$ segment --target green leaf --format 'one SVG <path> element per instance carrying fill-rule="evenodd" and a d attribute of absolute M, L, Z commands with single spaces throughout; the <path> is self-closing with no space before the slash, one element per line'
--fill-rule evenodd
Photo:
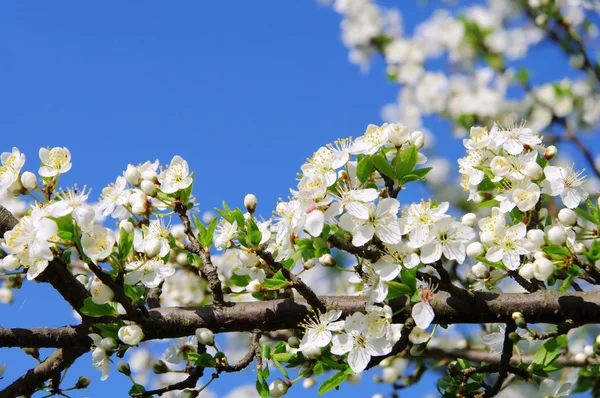
<path fill-rule="evenodd" d="M 573 209 L 578 215 L 590 222 L 597 225 L 598 224 L 597 222 L 592 215 L 582 209 L 578 208 L 574 208 L 576 209 Z"/>
<path fill-rule="evenodd" d="M 569 250 L 565 247 L 555 246 L 549 246 L 545 248 L 544 247 L 543 251 L 549 254 L 563 257 L 570 256 L 571 254 Z"/>
<path fill-rule="evenodd" d="M 399 150 L 396 155 L 395 164 L 395 170 L 397 178 L 400 179 L 407 175 L 412 173 L 415 168 L 417 164 L 418 158 L 418 152 L 417 148 L 413 146 L 409 146 L 409 147 L 403 150 Z"/>
<path fill-rule="evenodd" d="M 275 355 L 272 359 L 273 362 L 283 375 L 287 378 L 289 378 L 289 376 L 286 370 L 276 358 Z"/>
<path fill-rule="evenodd" d="M 199 354 L 198 358 L 194 358 L 194 365 L 197 366 L 207 368 L 211 368 L 215 366 L 215 361 L 211 354 L 205 353 L 202 354 Z"/>
<path fill-rule="evenodd" d="M 201 244 L 204 248 L 209 248 L 212 246 L 214 234 L 218 221 L 216 217 L 211 220 L 211 221 L 207 229 L 202 224 L 202 231 L 199 227 L 199 240 Z M 199 220 L 195 222 L 198 223 Z"/>
<path fill-rule="evenodd" d="M 320 376 L 323 372 L 323 365 L 320 363 L 318 363 L 314 366 L 313 371 L 316 376 Z"/>
<path fill-rule="evenodd" d="M 411 175 L 415 175 L 421 178 L 424 178 L 432 169 L 432 167 L 424 167 L 426 168 L 417 169 L 413 170 L 411 174 Z"/>
<path fill-rule="evenodd" d="M 385 282 L 388 287 L 388 294 L 385 300 L 391 300 L 400 297 L 408 295 L 412 295 L 413 289 L 405 284 L 392 281 L 388 281 L 390 282 Z"/>
<path fill-rule="evenodd" d="M 131 233 L 126 232 L 124 228 L 120 228 L 120 231 L 118 247 L 119 258 L 123 263 L 127 259 L 132 249 L 134 240 L 134 231 L 131 231 Z"/>
<path fill-rule="evenodd" d="M 592 216 L 596 221 L 595 222 L 596 225 L 600 225 L 600 210 L 595 206 L 594 205 L 590 198 L 588 197 L 585 202 Z"/>
<path fill-rule="evenodd" d="M 415 291 L 417 286 L 416 279 L 417 267 L 410 269 L 403 267 L 401 271 L 401 279 L 403 283 L 404 284 L 408 286 L 412 291 Z"/>
<path fill-rule="evenodd" d="M 496 206 L 499 205 L 500 202 L 496 200 L 492 199 L 492 200 L 485 201 L 477 205 L 476 207 L 479 209 Z"/>
<path fill-rule="evenodd" d="M 559 351 L 560 347 L 555 338 L 552 338 L 547 341 L 544 344 L 536 353 L 532 362 L 534 364 L 541 365 L 541 369 L 547 367 L 555 361 L 560 355 Z"/>
<path fill-rule="evenodd" d="M 240 287 L 246 287 L 251 281 L 252 280 L 249 275 L 240 275 L 236 274 L 234 269 L 234 271 L 229 279 L 229 281 L 232 285 Z"/>
<path fill-rule="evenodd" d="M 325 380 L 318 390 L 318 395 L 321 395 L 341 385 L 351 373 L 351 370 L 347 369 L 347 370 L 339 372 L 335 374 L 329 378 Z"/>
<path fill-rule="evenodd" d="M 270 359 L 271 357 L 271 353 L 270 346 L 267 344 L 262 344 L 261 349 L 261 356 L 266 359 Z"/>
<path fill-rule="evenodd" d="M 182 203 L 187 204 L 191 195 L 192 190 L 193 188 L 193 184 L 194 174 L 193 171 L 190 175 L 190 176 L 192 179 L 192 184 L 191 184 L 185 189 L 181 191 L 180 195 L 180 199 Z"/>
<path fill-rule="evenodd" d="M 285 279 L 281 280 L 282 279 L 277 279 L 273 278 L 271 279 L 265 279 L 262 284 L 262 287 L 269 290 L 275 290 L 287 287 L 288 286 L 290 282 Z"/>
<path fill-rule="evenodd" d="M 142 304 L 141 302 L 146 290 L 144 286 L 133 286 L 125 284 L 124 285 L 124 289 L 126 296 L 133 300 Z"/>
<path fill-rule="evenodd" d="M 132 396 L 146 392 L 146 391 L 143 385 L 138 384 L 134 384 L 129 391 L 129 395 Z"/>
<path fill-rule="evenodd" d="M 278 361 L 280 362 L 284 362 L 284 363 L 292 361 L 297 355 L 298 354 L 284 352 L 282 353 L 277 353 L 273 355 L 273 358 Z"/>
<path fill-rule="evenodd" d="M 592 263 L 594 263 L 598 260 L 600 259 L 600 242 L 599 240 L 595 240 L 592 244 L 589 250 L 586 254 L 586 258 Z"/>
<path fill-rule="evenodd" d="M 373 162 L 371 156 L 367 155 L 360 160 L 357 165 L 357 178 L 363 183 L 367 181 L 371 174 L 373 167 Z"/>
<path fill-rule="evenodd" d="M 393 180 L 397 177 L 395 171 L 384 156 L 379 154 L 372 157 L 373 163 L 376 169 L 381 173 Z"/>
<path fill-rule="evenodd" d="M 117 322 L 119 323 L 97 323 L 92 325 L 101 331 L 102 338 L 103 337 L 111 337 L 117 339 L 118 337 L 118 330 L 125 324 L 121 322 Z"/>
<path fill-rule="evenodd" d="M 101 317 L 106 316 L 113 317 L 117 317 L 119 316 L 118 312 L 116 308 L 117 307 L 116 303 L 107 303 L 100 305 L 93 302 L 91 297 L 89 297 L 84 300 L 84 306 L 80 310 L 82 314 L 92 317 Z"/>

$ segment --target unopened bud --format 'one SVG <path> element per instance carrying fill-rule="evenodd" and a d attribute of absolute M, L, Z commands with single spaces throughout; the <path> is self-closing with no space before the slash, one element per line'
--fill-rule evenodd
<path fill-rule="evenodd" d="M 88 387 L 90 385 L 91 381 L 89 377 L 85 376 L 80 376 L 77 381 L 74 387 L 76 389 L 84 389 Z"/>
<path fill-rule="evenodd" d="M 511 332 L 508 337 L 509 337 L 509 339 L 515 343 L 521 340 L 521 337 L 515 332 Z"/>
<path fill-rule="evenodd" d="M 473 242 L 467 246 L 466 251 L 467 256 L 471 258 L 476 258 L 480 256 L 484 253 L 484 249 L 482 244 L 479 242 Z"/>
<path fill-rule="evenodd" d="M 558 216 L 559 221 L 564 225 L 569 227 L 575 225 L 577 222 L 577 215 L 573 210 L 566 208 L 564 208 L 559 211 Z"/>
<path fill-rule="evenodd" d="M 261 281 L 257 279 L 253 280 L 247 285 L 246 290 L 250 293 L 255 293 L 260 291 L 262 286 Z"/>
<path fill-rule="evenodd" d="M 316 259 L 314 258 L 313 258 L 306 261 L 305 261 L 303 265 L 305 269 L 310 269 L 314 267 L 316 263 Z"/>
<path fill-rule="evenodd" d="M 425 346 L 422 344 L 415 344 L 417 345 L 413 345 L 410 350 L 410 355 L 414 357 L 422 356 L 424 354 L 425 350 Z"/>
<path fill-rule="evenodd" d="M 309 389 L 313 387 L 316 383 L 316 380 L 312 378 L 306 378 L 305 380 L 304 378 L 303 384 L 302 384 L 305 389 Z"/>
<path fill-rule="evenodd" d="M 524 328 L 528 325 L 527 324 L 521 312 L 514 312 L 512 315 L 512 319 L 514 320 L 516 325 L 520 328 Z"/>
<path fill-rule="evenodd" d="M 549 160 L 555 157 L 558 151 L 556 147 L 557 146 L 551 145 L 546 148 L 545 154 L 545 158 L 548 160 Z"/>
<path fill-rule="evenodd" d="M 134 227 L 132 223 L 130 221 L 126 220 L 122 220 L 119 224 L 119 228 L 124 230 L 128 234 L 133 232 L 134 231 Z"/>
<path fill-rule="evenodd" d="M 140 172 L 136 166 L 129 164 L 127 167 L 126 171 L 124 173 L 125 178 L 129 184 L 133 185 L 134 186 L 138 186 L 140 183 L 142 177 Z"/>
<path fill-rule="evenodd" d="M 154 182 L 146 180 L 143 180 L 140 185 L 140 188 L 146 195 L 153 196 L 156 194 L 157 188 Z"/>
<path fill-rule="evenodd" d="M 465 225 L 472 227 L 476 224 L 477 220 L 477 216 L 473 213 L 467 213 L 461 217 L 460 221 Z"/>
<path fill-rule="evenodd" d="M 151 362 L 151 366 L 154 373 L 157 374 L 162 374 L 166 373 L 170 370 L 169 369 L 165 362 L 161 360 L 155 360 Z"/>
<path fill-rule="evenodd" d="M 300 344 L 300 340 L 297 337 L 293 336 L 288 339 L 288 345 L 292 348 L 299 348 Z"/>
<path fill-rule="evenodd" d="M 331 254 L 327 253 L 319 257 L 319 260 L 321 264 L 325 267 L 331 268 L 335 267 L 337 263 L 333 256 Z"/>
<path fill-rule="evenodd" d="M 274 398 L 278 398 L 285 395 L 287 392 L 291 384 L 289 381 L 287 382 L 280 379 L 277 379 L 271 383 L 269 387 L 269 391 L 270 395 Z"/>
<path fill-rule="evenodd" d="M 576 254 L 580 255 L 585 253 L 586 252 L 586 248 L 584 244 L 580 242 L 579 242 L 574 245 L 574 250 Z"/>
<path fill-rule="evenodd" d="M 131 371 L 130 367 L 128 363 L 122 360 L 118 362 L 117 366 L 117 370 L 121 373 L 127 376 L 129 376 L 131 375 Z"/>
<path fill-rule="evenodd" d="M 200 329 L 196 329 L 195 334 L 197 339 L 200 344 L 205 345 L 211 346 L 214 345 L 214 333 L 210 330 L 206 328 L 198 328 Z"/>
<path fill-rule="evenodd" d="M 555 226 L 551 227 L 547 234 L 548 238 L 549 241 L 553 244 L 559 246 L 561 246 L 565 244 L 567 239 L 567 235 L 565 230 L 563 227 L 559 226 Z"/>
<path fill-rule="evenodd" d="M 32 190 L 36 188 L 37 184 L 37 178 L 35 174 L 31 172 L 24 172 L 21 176 L 21 183 L 23 187 L 29 190 Z"/>
<path fill-rule="evenodd" d="M 478 279 L 487 279 L 490 275 L 490 274 L 487 268 L 483 263 L 479 262 L 473 266 L 471 270 L 474 276 Z"/>
<path fill-rule="evenodd" d="M 257 206 L 257 199 L 255 195 L 251 194 L 247 194 L 244 199 L 244 205 L 249 213 L 253 214 Z"/>
<path fill-rule="evenodd" d="M 409 137 L 409 143 L 413 146 L 419 149 L 424 146 L 424 133 L 420 131 L 414 131 Z"/>
<path fill-rule="evenodd" d="M 161 248 L 161 245 L 159 240 L 155 238 L 153 238 L 146 242 L 144 246 L 144 251 L 146 255 L 150 258 L 156 257 L 160 252 Z"/>

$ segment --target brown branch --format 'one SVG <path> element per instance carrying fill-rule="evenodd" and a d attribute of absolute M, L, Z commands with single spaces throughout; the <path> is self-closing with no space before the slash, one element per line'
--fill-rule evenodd
<path fill-rule="evenodd" d="M 514 343 L 510 336 L 510 334 L 516 330 L 516 324 L 512 321 L 506 324 L 503 347 L 498 370 L 499 375 L 496 383 L 485 391 L 484 398 L 489 398 L 495 396 L 501 389 L 505 380 L 508 375 L 510 365 L 509 364 L 513 354 L 513 349 Z"/>
<path fill-rule="evenodd" d="M 490 353 L 486 351 L 482 351 L 471 349 L 435 348 L 427 348 L 422 356 L 429 358 L 454 360 L 460 358 L 477 363 L 483 362 L 490 363 L 497 363 L 500 359 L 500 355 Z M 553 363 L 565 367 L 583 367 L 590 364 L 587 362 L 576 361 L 574 356 L 564 356 L 564 355 L 557 358 Z M 513 355 L 510 359 L 509 363 L 513 366 L 517 366 L 520 364 L 520 360 L 517 355 Z M 529 364 L 533 361 L 534 357 L 533 355 L 524 355 L 522 357 L 524 364 Z"/>
<path fill-rule="evenodd" d="M 280 270 L 285 278 L 290 281 L 292 285 L 305 300 L 314 308 L 319 310 L 323 313 L 327 311 L 327 307 L 323 304 L 319 298 L 312 290 L 309 286 L 304 283 L 301 279 L 280 263 L 274 260 L 273 256 L 270 253 L 263 250 L 257 250 L 257 254 L 270 266 L 276 270 Z"/>
<path fill-rule="evenodd" d="M 148 307 L 151 309 L 160 307 L 160 297 L 162 293 L 162 287 L 165 281 L 161 281 L 157 287 L 149 289 L 147 301 Z"/>
<path fill-rule="evenodd" d="M 23 395 L 28 396 L 32 394 L 43 385 L 43 383 L 72 364 L 75 360 L 89 350 L 89 347 L 77 347 L 58 349 L 42 362 L 27 372 L 27 373 L 16 380 L 0 392 L 0 398 L 12 398 Z"/>
<path fill-rule="evenodd" d="M 203 262 L 203 267 L 200 271 L 200 273 L 208 282 L 213 295 L 213 300 L 215 304 L 219 305 L 224 303 L 224 299 L 221 282 L 216 268 L 213 264 L 210 254 L 210 248 L 203 248 L 194 234 L 190 220 L 187 214 L 187 205 L 177 200 L 176 200 L 173 207 L 174 211 L 178 214 L 182 222 L 187 237 L 191 245 L 187 249 L 200 256 Z"/>
<path fill-rule="evenodd" d="M 437 292 L 430 303 L 435 313 L 434 323 L 451 324 L 511 323 L 513 312 L 521 312 L 529 324 L 542 323 L 560 324 L 570 319 L 577 325 L 600 323 L 600 292 L 563 292 L 541 291 L 529 294 L 502 294 L 479 292 L 473 292 L 473 300 L 465 301 L 444 292 Z M 215 333 L 236 332 L 251 332 L 258 330 L 265 332 L 295 328 L 309 313 L 312 306 L 302 299 L 280 299 L 278 300 L 230 303 L 223 305 L 191 307 L 166 307 L 149 310 L 147 316 L 144 331 L 146 340 L 192 336 L 197 328 L 207 328 Z M 327 308 L 335 308 L 342 311 L 342 319 L 356 312 L 365 312 L 366 298 L 356 296 L 323 296 L 319 298 Z M 71 341 L 68 335 L 73 332 L 64 328 L 45 329 L 39 343 L 35 343 L 32 336 L 28 345 L 39 347 L 47 345 L 52 347 L 67 346 Z M 0 332 L 0 346 L 14 346 L 16 336 L 27 336 L 27 330 L 10 329 Z M 406 297 L 390 300 L 391 309 L 395 312 L 405 307 L 408 303 Z M 410 316 L 409 311 L 402 311 L 393 317 L 393 323 L 404 323 Z M 76 342 L 86 342 L 87 336 L 82 337 L 86 332 L 82 329 L 77 332 Z M 56 343 L 49 343 L 54 338 L 58 339 Z"/>
<path fill-rule="evenodd" d="M 216 369 L 219 372 L 237 372 L 242 370 L 246 368 L 253 360 L 256 354 L 257 350 L 260 352 L 260 342 L 261 334 L 262 333 L 258 332 L 253 333 L 251 343 L 248 351 L 243 358 L 241 358 L 239 362 L 233 365 L 225 365 L 217 366 Z"/>

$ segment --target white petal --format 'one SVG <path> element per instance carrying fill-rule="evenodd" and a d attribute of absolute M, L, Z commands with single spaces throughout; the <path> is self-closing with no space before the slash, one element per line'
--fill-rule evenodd
<path fill-rule="evenodd" d="M 355 373 L 359 373 L 363 371 L 366 367 L 371 357 L 366 348 L 356 347 L 351 350 L 348 356 L 348 363 L 350 367 Z"/>
<path fill-rule="evenodd" d="M 413 306 L 412 312 L 412 316 L 415 321 L 416 325 L 423 330 L 427 329 L 433 320 L 435 316 L 433 309 L 430 304 L 426 303 L 420 302 Z"/>

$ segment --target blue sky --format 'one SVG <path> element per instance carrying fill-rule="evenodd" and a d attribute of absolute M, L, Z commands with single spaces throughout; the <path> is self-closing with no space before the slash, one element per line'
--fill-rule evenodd
<path fill-rule="evenodd" d="M 43 146 L 67 146 L 73 154 L 73 169 L 61 179 L 61 183 L 91 186 L 94 198 L 130 164 L 158 158 L 165 164 L 176 154 L 185 158 L 196 173 L 195 192 L 202 210 L 211 210 L 223 201 L 240 207 L 245 194 L 251 192 L 259 197 L 259 212 L 268 217 L 278 198 L 287 196 L 300 166 L 318 147 L 337 138 L 362 134 L 368 123 L 380 123 L 380 107 L 394 100 L 398 87 L 384 80 L 381 61 L 365 76 L 349 62 L 339 34 L 340 17 L 329 8 L 319 7 L 315 1 L 264 1 L 256 2 L 242 1 L 220 2 L 79 2 L 3 2 L 0 6 L 0 51 L 2 55 L 0 110 L 1 153 L 15 146 L 28 155 L 27 170 L 37 171 L 37 150 Z M 26 283 L 11 307 L 0 306 L 1 326 L 56 326 L 74 322 L 65 303 L 46 285 Z M 82 371 L 93 379 L 87 396 L 98 397 L 110 392 L 126 391 L 128 381 L 114 370 L 107 382 L 100 382 L 89 355 L 79 360 L 70 377 Z M 15 349 L 1 351 L 0 362 L 10 365 L 0 387 L 35 364 Z M 330 396 L 366 396 L 390 390 L 374 386 L 368 373 L 360 386 L 346 386 Z M 224 377 L 210 386 L 221 395 L 234 384 L 252 381 L 252 373 Z M 418 8 L 411 4 L 402 9 L 409 29 L 432 9 Z M 428 127 L 440 129 L 439 143 L 446 148 L 460 148 L 442 123 L 434 121 Z M 426 377 L 425 383 L 412 392 L 416 397 L 434 391 L 433 378 Z M 308 394 L 301 388 L 293 388 L 288 396 L 295 397 Z"/>

